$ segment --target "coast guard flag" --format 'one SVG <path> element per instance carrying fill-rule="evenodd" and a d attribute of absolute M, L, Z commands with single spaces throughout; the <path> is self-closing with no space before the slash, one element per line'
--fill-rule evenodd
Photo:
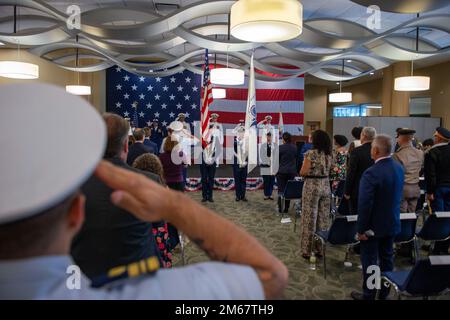
<path fill-rule="evenodd" d="M 250 69 L 250 74 L 248 88 L 248 93 L 246 114 L 245 125 L 245 140 L 244 140 L 246 144 L 245 149 L 248 155 L 248 174 L 257 166 L 258 162 L 257 150 L 258 150 L 257 122 L 256 115 L 257 117 L 256 108 L 256 100 L 255 77 L 254 64 L 253 60 L 254 58 L 252 53 Z"/>

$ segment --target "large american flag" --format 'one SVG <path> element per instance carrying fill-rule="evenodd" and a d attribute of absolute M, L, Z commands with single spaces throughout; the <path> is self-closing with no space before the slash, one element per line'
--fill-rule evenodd
<path fill-rule="evenodd" d="M 202 141 L 202 145 L 206 147 L 206 136 L 208 131 L 209 123 L 210 112 L 209 107 L 213 103 L 212 86 L 210 79 L 210 71 L 209 64 L 208 49 L 205 49 L 205 59 L 203 79 L 202 95 L 201 110 L 201 127 Z"/>
<path fill-rule="evenodd" d="M 149 126 L 154 119 L 158 119 L 162 126 L 167 126 L 173 121 L 175 121 L 179 113 L 186 113 L 186 122 L 192 123 L 200 121 L 200 104 L 201 76 L 188 71 L 184 71 L 169 77 L 157 78 L 145 77 L 132 74 L 118 67 L 112 67 L 107 70 L 107 111 L 116 113 L 126 118 L 130 118 L 135 126 L 136 118 L 139 127 Z"/>
<path fill-rule="evenodd" d="M 194 122 L 201 123 L 201 105 L 202 77 L 189 71 L 184 71 L 169 77 L 155 78 L 137 76 L 117 67 L 107 69 L 107 111 L 116 113 L 124 117 L 133 118 L 134 112 L 138 114 L 138 122 L 140 127 L 149 125 L 152 120 L 157 118 L 164 127 L 176 119 L 179 113 L 185 113 L 189 124 Z M 304 111 L 304 78 L 300 77 L 278 82 L 268 82 L 256 80 L 256 101 L 257 121 L 262 121 L 267 114 L 273 116 L 272 125 L 278 128 L 280 110 L 283 114 L 284 130 L 295 135 L 303 135 Z M 220 115 L 219 122 L 223 124 L 224 130 L 234 128 L 245 115 L 247 100 L 248 77 L 243 86 L 226 87 L 226 99 L 216 99 L 209 106 L 209 113 L 216 113 Z"/>

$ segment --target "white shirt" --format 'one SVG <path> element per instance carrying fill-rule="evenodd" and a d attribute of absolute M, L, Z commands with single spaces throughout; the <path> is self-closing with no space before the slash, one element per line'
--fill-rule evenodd
<path fill-rule="evenodd" d="M 0 261 L 0 299 L 18 299 L 22 300 L 37 299 L 57 299 L 70 300 L 75 299 L 94 300 L 166 300 L 170 299 L 175 300 L 238 300 L 242 299 L 259 300 L 264 299 L 264 294 L 262 286 L 256 273 L 251 267 L 214 262 L 196 264 L 181 268 L 167 269 L 160 269 L 156 274 L 123 280 L 107 289 L 91 289 L 89 280 L 82 274 L 81 279 L 81 288 L 71 290 L 67 288 L 66 281 L 71 274 L 66 273 L 67 267 L 74 264 L 69 256 L 45 256 L 30 259 L 11 261 Z"/>

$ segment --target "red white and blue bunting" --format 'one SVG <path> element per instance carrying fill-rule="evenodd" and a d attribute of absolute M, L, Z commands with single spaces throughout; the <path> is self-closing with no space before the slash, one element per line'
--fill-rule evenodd
<path fill-rule="evenodd" d="M 215 178 L 214 188 L 215 190 L 226 191 L 230 191 L 235 189 L 235 183 L 233 178 Z M 194 192 L 202 190 L 201 182 L 201 178 L 188 178 L 186 184 L 185 190 L 188 192 Z M 248 178 L 246 182 L 247 184 L 247 190 L 251 191 L 255 191 L 263 188 L 263 178 Z"/>

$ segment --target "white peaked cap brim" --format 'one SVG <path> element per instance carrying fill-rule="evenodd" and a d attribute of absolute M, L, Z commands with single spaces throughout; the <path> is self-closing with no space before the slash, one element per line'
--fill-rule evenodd
<path fill-rule="evenodd" d="M 68 93 L 62 88 L 51 85 L 34 83 L 0 85 L 0 225 L 24 219 L 55 206 L 78 189 L 91 175 L 104 153 L 106 142 L 106 127 L 100 114 L 84 99 Z"/>
<path fill-rule="evenodd" d="M 170 129 L 177 132 L 183 130 L 184 127 L 182 122 L 178 121 L 174 121 L 169 125 L 169 129 Z"/>

